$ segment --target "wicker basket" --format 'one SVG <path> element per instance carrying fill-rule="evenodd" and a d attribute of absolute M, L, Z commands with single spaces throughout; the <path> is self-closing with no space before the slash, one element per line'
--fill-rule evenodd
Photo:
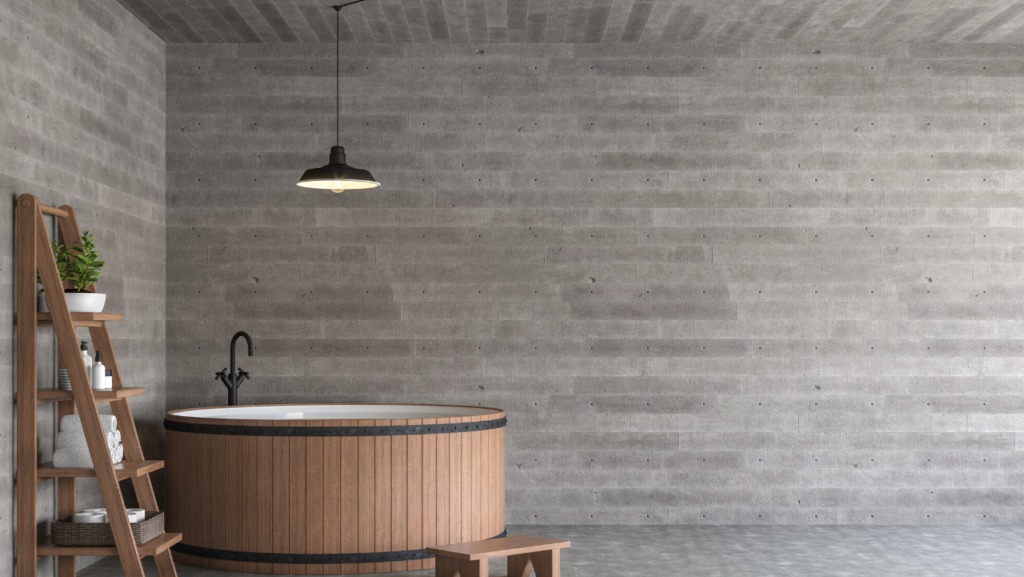
<path fill-rule="evenodd" d="M 110 523 L 73 523 L 73 514 L 51 522 L 51 542 L 57 546 L 116 546 Z M 159 536 L 164 533 L 164 513 L 147 511 L 145 521 L 130 524 L 135 543 L 141 545 Z"/>

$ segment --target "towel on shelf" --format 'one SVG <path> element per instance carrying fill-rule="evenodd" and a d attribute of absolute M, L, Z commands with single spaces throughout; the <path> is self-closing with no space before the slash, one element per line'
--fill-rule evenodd
<path fill-rule="evenodd" d="M 94 468 L 90 455 L 87 449 L 80 450 L 76 448 L 59 448 L 53 454 L 53 466 L 59 468 L 85 468 L 90 469 Z M 116 464 L 122 461 L 123 455 L 123 448 L 121 444 L 108 448 L 112 462 Z"/>
<path fill-rule="evenodd" d="M 71 415 L 66 415 L 61 418 L 60 427 L 60 432 L 84 432 L 81 421 L 80 416 L 76 414 Z M 101 426 L 106 433 L 114 433 L 117 429 L 117 420 L 115 416 L 111 415 L 100 415 Z"/>
<path fill-rule="evenodd" d="M 56 447 L 53 457 L 54 466 L 61 468 L 94 468 L 79 415 L 65 415 L 61 420 L 61 431 L 57 434 Z M 121 442 L 121 434 L 117 427 L 116 417 L 112 415 L 100 415 L 101 425 L 105 435 L 105 440 L 112 462 L 116 464 L 123 460 L 123 446 Z"/>
<path fill-rule="evenodd" d="M 60 449 L 64 448 L 78 450 L 88 450 L 87 442 L 83 433 L 70 431 L 62 431 L 57 435 L 56 444 L 56 448 Z M 120 443 L 117 440 L 117 435 L 113 433 L 105 433 L 106 446 L 113 447 Z"/>

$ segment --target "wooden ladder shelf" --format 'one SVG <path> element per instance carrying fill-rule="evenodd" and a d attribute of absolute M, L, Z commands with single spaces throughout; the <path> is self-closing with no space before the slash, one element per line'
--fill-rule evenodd
<path fill-rule="evenodd" d="M 58 577 L 75 577 L 75 555 L 118 555 L 126 577 L 144 577 L 141 557 L 154 556 L 160 577 L 177 577 L 169 548 L 181 540 L 181 534 L 166 533 L 142 545 L 135 544 L 118 480 L 131 479 L 140 506 L 148 511 L 159 511 L 149 473 L 163 468 L 163 461 L 145 460 L 127 398 L 146 392 L 143 388 L 125 388 L 120 374 L 107 323 L 122 320 L 121 315 L 102 313 L 70 313 L 44 221 L 44 214 L 56 216 L 61 244 L 77 241 L 81 236 L 74 209 L 68 206 L 57 208 L 41 204 L 34 196 L 25 194 L 17 198 L 17 261 L 16 266 L 17 320 L 17 577 L 36 577 L 38 559 L 47 556 L 58 556 Z M 37 482 L 57 479 L 57 516 L 62 517 L 76 512 L 76 480 L 80 477 L 96 477 L 116 543 L 115 547 L 56 547 L 47 540 L 37 541 Z M 93 464 L 93 469 L 55 468 L 49 463 L 37 464 L 37 403 L 57 403 L 58 422 L 62 416 L 79 413 Z M 41 326 L 53 327 L 57 338 L 59 367 L 67 370 L 72 390 L 37 389 L 37 328 Z M 113 391 L 92 391 L 83 358 L 79 351 L 76 327 L 88 327 L 95 349 L 100 352 L 113 377 Z M 108 452 L 97 406 L 109 402 L 121 433 L 125 461 L 114 465 Z M 37 270 L 51 313 L 37 313 Z"/>

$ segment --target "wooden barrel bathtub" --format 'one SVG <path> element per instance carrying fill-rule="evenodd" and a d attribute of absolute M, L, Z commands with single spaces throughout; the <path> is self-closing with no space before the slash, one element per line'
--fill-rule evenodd
<path fill-rule="evenodd" d="M 424 551 L 425 547 L 493 538 L 505 533 L 505 412 L 492 408 L 432 405 L 261 405 L 179 410 L 166 415 L 167 531 L 183 533 L 183 540 L 173 548 L 177 562 L 217 570 L 280 574 L 347 574 L 388 572 L 432 568 L 435 560 Z"/>

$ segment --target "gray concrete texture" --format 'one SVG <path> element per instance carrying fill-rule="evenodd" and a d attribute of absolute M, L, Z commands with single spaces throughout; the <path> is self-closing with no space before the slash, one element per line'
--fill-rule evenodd
<path fill-rule="evenodd" d="M 9 328 L 0 339 L 0 430 L 0 576 L 14 574 L 15 516 L 14 321 L 15 197 L 30 192 L 46 204 L 75 206 L 81 227 L 93 234 L 106 263 L 99 288 L 107 294 L 106 310 L 125 314 L 125 322 L 110 326 L 121 372 L 130 385 L 147 387 L 151 393 L 132 402 L 145 452 L 158 458 L 162 453 L 162 415 L 164 411 L 165 361 L 165 61 L 164 43 L 118 3 L 92 0 L 69 3 L 52 0 L 6 0 L 0 3 L 0 194 L 0 220 L 4 233 L 0 238 L 0 295 L 10 305 L 0 312 L 0 324 Z M 51 329 L 39 329 L 39 388 L 56 387 L 56 347 Z M 46 404 L 39 409 L 39 460 L 48 461 L 53 449 L 55 406 Z M 39 483 L 39 534 L 45 534 L 54 513 L 54 481 Z M 84 479 L 79 482 L 78 501 L 84 507 L 102 505 L 95 481 Z M 52 557 L 38 564 L 43 575 L 54 568 Z M 88 330 L 81 329 L 79 337 L 89 341 Z M 82 558 L 80 568 L 94 559 Z"/>
<path fill-rule="evenodd" d="M 652 526 L 521 526 L 509 526 L 509 535 L 527 534 L 569 540 L 572 547 L 560 551 L 561 574 L 566 577 L 648 577 L 652 576 L 715 577 L 903 577 L 910 575 L 933 577 L 1013 577 L 1019 575 L 1024 556 L 1024 530 L 1017 526 L 964 527 L 890 526 Z M 123 573 L 116 559 L 109 558 L 84 570 L 81 577 L 117 577 Z M 210 570 L 178 564 L 180 577 L 244 577 L 252 574 Z M 489 576 L 507 576 L 506 558 L 491 559 Z M 390 577 L 434 577 L 433 569 L 389 573 Z M 155 565 L 148 558 L 143 561 L 147 575 L 156 577 Z"/>
<path fill-rule="evenodd" d="M 257 357 L 239 361 L 254 376 L 239 392 L 242 403 L 328 402 L 449 403 L 500 407 L 508 411 L 508 521 L 513 524 L 1003 524 L 1023 522 L 1024 400 L 1019 384 L 1024 368 L 1024 276 L 1023 116 L 1024 70 L 1016 53 L 991 45 L 762 43 L 708 45 L 349 45 L 343 49 L 341 139 L 352 165 L 368 169 L 384 184 L 380 189 L 332 194 L 295 187 L 302 170 L 324 164 L 335 138 L 333 45 L 168 45 L 167 406 L 177 408 L 224 404 L 227 393 L 211 377 L 228 363 L 228 338 L 239 329 L 253 334 Z"/>

